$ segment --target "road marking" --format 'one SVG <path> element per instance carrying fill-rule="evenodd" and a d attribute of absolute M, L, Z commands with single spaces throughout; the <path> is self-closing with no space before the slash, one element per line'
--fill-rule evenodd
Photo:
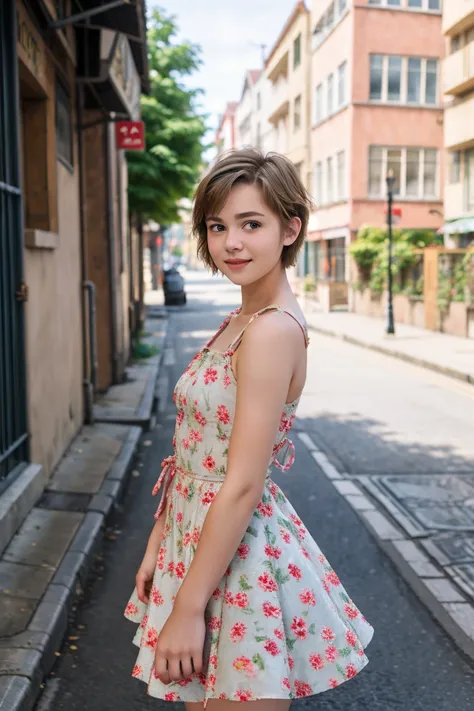
<path fill-rule="evenodd" d="M 318 449 L 311 438 L 307 433 L 303 432 L 299 432 L 298 435 L 299 438 L 307 448 L 310 452 L 315 451 Z"/>
<path fill-rule="evenodd" d="M 323 471 L 326 476 L 331 480 L 337 479 L 341 479 L 342 477 L 338 471 L 332 464 L 324 453 L 320 451 L 313 451 L 311 453 L 314 459 Z"/>
<path fill-rule="evenodd" d="M 176 356 L 174 347 L 171 346 L 166 348 L 164 354 L 163 362 L 164 366 L 174 366 L 176 363 Z"/>

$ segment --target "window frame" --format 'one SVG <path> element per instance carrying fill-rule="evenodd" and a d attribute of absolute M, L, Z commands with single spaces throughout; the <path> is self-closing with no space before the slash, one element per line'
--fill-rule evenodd
<path fill-rule="evenodd" d="M 346 153 L 344 149 L 336 153 L 336 177 L 337 199 L 338 202 L 343 202 L 347 199 L 346 190 Z"/>
<path fill-rule="evenodd" d="M 334 203 L 334 160 L 333 156 L 328 156 L 326 159 L 326 204 L 330 205 Z"/>
<path fill-rule="evenodd" d="M 315 92 L 315 123 L 317 124 L 321 123 L 324 119 L 324 97 L 323 82 L 320 82 L 317 86 Z"/>
<path fill-rule="evenodd" d="M 370 53 L 369 58 L 369 103 L 374 104 L 380 104 L 398 106 L 413 106 L 427 108 L 440 108 L 440 59 L 437 57 L 424 57 L 409 55 L 402 55 Z M 388 99 L 389 62 L 394 58 L 401 59 L 400 88 L 400 100 Z M 410 101 L 408 96 L 409 72 L 410 59 L 420 61 L 420 94 L 419 101 Z M 372 84 L 373 58 L 382 58 L 382 67 L 381 98 L 372 98 L 371 93 Z M 427 86 L 428 68 L 429 62 L 436 62 L 436 95 L 434 103 L 427 102 Z"/>
<path fill-rule="evenodd" d="M 345 59 L 338 67 L 337 72 L 337 108 L 341 108 L 347 105 L 347 71 L 348 63 Z M 341 95 L 341 83 L 342 85 L 342 98 Z"/>
<path fill-rule="evenodd" d="M 302 33 L 298 33 L 300 34 L 294 39 L 293 44 L 293 70 L 297 69 L 301 65 L 302 59 L 302 46 L 301 48 L 302 40 Z M 298 47 L 298 52 L 296 51 Z"/>
<path fill-rule="evenodd" d="M 407 146 L 383 146 L 371 144 L 368 150 L 368 171 L 367 190 L 368 198 L 374 200 L 384 200 L 386 197 L 386 184 L 385 182 L 387 173 L 388 155 L 388 151 L 401 151 L 400 176 L 400 184 L 398 192 L 394 192 L 394 196 L 398 200 L 409 202 L 438 202 L 440 199 L 440 153 L 439 149 L 435 147 Z M 418 186 L 418 191 L 416 195 L 407 195 L 406 169 L 407 165 L 407 151 L 419 151 Z M 428 151 L 435 151 L 436 156 L 434 180 L 435 190 L 433 195 L 425 195 L 425 167 L 427 164 L 426 159 Z M 379 192 L 376 195 L 370 188 L 372 182 L 372 165 L 374 161 L 371 157 L 371 152 L 376 150 L 381 151 L 380 178 Z"/>
<path fill-rule="evenodd" d="M 409 2 L 411 0 L 398 0 L 398 4 L 395 4 L 394 0 L 368 0 L 368 6 L 376 8 L 385 8 L 397 10 L 398 9 L 413 12 L 420 12 L 442 14 L 442 4 L 443 0 L 439 0 L 439 8 L 433 9 L 429 7 L 429 3 L 433 0 L 421 0 L 421 7 L 410 7 Z"/>
<path fill-rule="evenodd" d="M 55 85 L 55 95 L 54 99 L 55 103 L 55 149 L 56 159 L 62 163 L 70 172 L 74 172 L 74 145 L 73 122 L 73 107 L 70 94 L 64 83 L 56 76 Z M 66 100 L 68 109 L 69 151 L 69 156 L 67 157 L 61 154 L 59 149 L 58 132 L 59 127 L 58 118 L 58 106 L 60 102 L 59 96 L 62 96 Z"/>
<path fill-rule="evenodd" d="M 300 94 L 295 97 L 293 107 L 293 128 L 294 132 L 300 130 L 302 126 L 302 95 Z"/>
<path fill-rule="evenodd" d="M 448 150 L 448 181 L 450 185 L 455 185 L 461 183 L 461 167 L 462 151 L 458 150 L 456 151 L 452 151 Z"/>
<path fill-rule="evenodd" d="M 334 71 L 327 75 L 326 84 L 326 116 L 328 117 L 332 116 L 335 110 L 334 108 L 335 104 L 335 94 L 334 90 L 335 86 L 334 75 Z"/>
<path fill-rule="evenodd" d="M 316 162 L 314 172 L 314 181 L 315 179 L 314 193 L 315 203 L 317 207 L 323 205 L 323 163 L 321 160 Z"/>

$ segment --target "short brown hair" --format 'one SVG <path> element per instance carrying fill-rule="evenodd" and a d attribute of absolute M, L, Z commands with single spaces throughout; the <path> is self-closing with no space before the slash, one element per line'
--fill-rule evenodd
<path fill-rule="evenodd" d="M 297 256 L 303 244 L 306 233 L 311 205 L 311 199 L 300 179 L 293 163 L 283 155 L 273 152 L 265 154 L 251 147 L 227 152 L 220 157 L 201 181 L 195 195 L 192 219 L 192 232 L 198 239 L 197 250 L 198 257 L 216 274 L 217 269 L 208 250 L 207 237 L 206 215 L 217 214 L 226 201 L 234 185 L 241 183 L 256 185 L 261 189 L 265 203 L 280 219 L 282 225 L 286 225 L 292 217 L 296 216 L 300 218 L 302 224 L 300 232 L 295 242 L 291 245 L 283 247 L 281 262 L 285 268 L 296 264 Z"/>

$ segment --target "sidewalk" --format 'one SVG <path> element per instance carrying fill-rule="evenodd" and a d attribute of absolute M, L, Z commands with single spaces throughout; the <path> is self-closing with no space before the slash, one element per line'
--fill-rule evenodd
<path fill-rule="evenodd" d="M 348 342 L 398 358 L 474 385 L 474 339 L 466 339 L 401 324 L 395 324 L 395 336 L 386 335 L 386 323 L 381 319 L 363 316 L 349 312 L 340 312 L 322 313 L 317 306 L 309 305 L 300 299 L 310 330 L 344 340 Z"/>
<path fill-rule="evenodd" d="M 99 399 L 94 412 L 104 421 L 83 427 L 46 483 L 40 465 L 29 465 L 0 498 L 0 683 L 0 711 L 31 711 L 41 690 L 43 680 L 53 667 L 68 627 L 68 618 L 84 588 L 89 572 L 101 546 L 104 533 L 111 535 L 115 510 L 130 475 L 142 432 L 151 426 L 157 406 L 156 388 L 164 353 L 167 321 L 162 310 L 147 309 L 146 336 L 143 340 L 156 348 L 156 354 L 130 366 L 127 381 Z"/>

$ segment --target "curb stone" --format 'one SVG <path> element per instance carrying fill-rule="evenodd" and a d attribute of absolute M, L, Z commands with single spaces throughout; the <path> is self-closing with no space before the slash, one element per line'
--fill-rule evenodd
<path fill-rule="evenodd" d="M 308 329 L 314 332 L 340 340 L 383 354 L 438 373 L 469 384 L 474 385 L 474 377 L 470 374 L 429 361 L 395 350 L 359 339 L 352 336 L 308 323 Z"/>
<path fill-rule="evenodd" d="M 57 660 L 56 653 L 62 646 L 69 622 L 68 616 L 71 611 L 77 592 L 85 587 L 93 562 L 94 556 L 101 547 L 104 528 L 113 517 L 115 506 L 120 499 L 131 472 L 133 461 L 144 428 L 134 425 L 97 494 L 93 496 L 83 520 L 41 600 L 26 630 L 12 637 L 0 640 L 0 711 L 32 711 L 41 693 L 41 685 Z M 152 420 L 151 408 L 156 404 L 155 387 L 155 382 L 148 392 L 147 406 L 150 410 L 147 427 Z M 158 379 L 161 368 L 164 350 L 164 346 L 155 372 Z"/>
<path fill-rule="evenodd" d="M 462 652 L 474 661 L 474 607 L 462 590 L 445 572 L 438 562 L 428 556 L 426 542 L 422 542 L 423 548 L 405 534 L 392 517 L 384 515 L 377 506 L 377 501 L 367 496 L 362 484 L 352 477 L 348 479 L 342 473 L 335 479 L 334 474 L 335 468 L 328 460 L 325 464 L 326 457 L 316 456 L 322 454 L 307 432 L 298 432 L 298 437 L 308 450 L 321 470 L 337 491 L 344 498 L 370 531 L 379 546 L 389 558 L 408 585 Z M 359 494 L 354 494 L 354 488 L 359 488 Z"/>

